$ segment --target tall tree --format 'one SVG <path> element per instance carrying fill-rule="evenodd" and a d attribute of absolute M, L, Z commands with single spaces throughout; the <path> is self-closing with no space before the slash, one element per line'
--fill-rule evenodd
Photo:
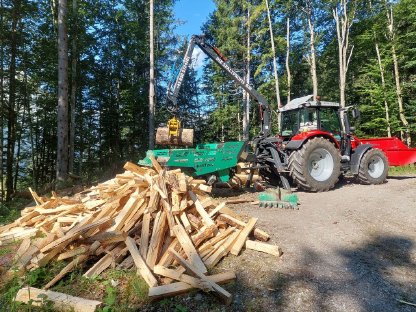
<path fill-rule="evenodd" d="M 341 0 L 337 6 L 337 7 L 333 9 L 333 16 L 335 20 L 336 24 L 336 28 L 338 44 L 339 62 L 339 78 L 340 100 L 340 104 L 342 108 L 346 106 L 345 94 L 346 84 L 346 80 L 348 68 L 351 58 L 354 46 L 350 47 L 349 41 L 350 29 L 354 19 L 355 9 L 354 7 L 350 13 L 347 9 L 348 0 Z"/>
<path fill-rule="evenodd" d="M 74 169 L 75 139 L 75 127 L 76 129 L 75 120 L 76 106 L 77 84 L 77 61 L 78 57 L 77 46 L 77 33 L 78 29 L 77 24 L 78 17 L 77 8 L 77 0 L 72 0 L 72 8 L 73 28 L 71 41 L 72 45 L 71 58 L 71 85 L 70 108 L 70 124 L 69 147 L 69 155 L 68 164 L 69 162 L 68 171 L 73 173 Z"/>
<path fill-rule="evenodd" d="M 18 0 L 13 1 L 11 28 L 10 49 L 9 78 L 8 76 L 9 84 L 8 104 L 7 111 L 7 150 L 6 173 L 6 200 L 10 200 L 14 192 L 13 171 L 13 164 L 15 152 L 17 115 L 16 108 L 16 64 L 18 45 L 18 36 L 17 38 L 18 27 L 21 20 L 21 1 Z"/>
<path fill-rule="evenodd" d="M 290 19 L 288 16 L 287 20 L 286 31 L 286 57 L 285 64 L 286 68 L 287 84 L 287 103 L 289 103 L 291 98 L 291 80 L 290 61 Z"/>
<path fill-rule="evenodd" d="M 410 127 L 406 117 L 405 116 L 403 101 L 402 89 L 397 55 L 396 51 L 395 36 L 395 28 L 394 21 L 393 8 L 388 5 L 386 0 L 386 12 L 388 24 L 388 33 L 391 44 L 391 51 L 393 60 L 395 83 L 396 87 L 397 101 L 399 109 L 399 113 L 400 119 L 405 129 L 406 135 L 405 138 L 401 129 L 401 138 L 402 140 L 406 139 L 407 145 L 411 146 L 412 141 L 410 133 Z"/>
<path fill-rule="evenodd" d="M 154 149 L 155 131 L 155 105 L 156 107 L 155 98 L 155 87 L 154 64 L 154 4 L 154 0 L 150 0 L 149 19 L 149 29 L 150 29 L 149 33 L 150 55 L 149 53 L 150 66 L 149 79 L 150 77 L 149 86 L 149 118 L 148 122 L 149 128 L 148 127 L 149 135 L 149 149 Z"/>
<path fill-rule="evenodd" d="M 312 79 L 313 95 L 315 99 L 318 94 L 318 80 L 317 76 L 316 57 L 316 50 L 315 46 L 316 44 L 315 21 L 315 15 L 314 10 L 315 12 L 314 4 L 312 0 L 306 0 L 303 5 L 302 9 L 305 15 L 308 26 L 309 32 L 309 53 L 307 57 L 308 62 L 310 66 L 311 77 Z"/>
<path fill-rule="evenodd" d="M 67 179 L 68 175 L 68 129 L 69 131 L 68 122 L 68 44 L 67 37 L 68 39 L 67 26 L 67 0 L 59 0 L 58 3 L 58 104 L 57 127 L 57 156 L 56 177 L 58 181 L 63 181 Z"/>
<path fill-rule="evenodd" d="M 391 137 L 391 129 L 389 112 L 389 108 L 387 100 L 386 92 L 385 71 L 382 61 L 378 42 L 375 42 L 375 47 L 380 74 L 381 80 L 384 104 L 386 121 L 387 125 L 387 133 L 388 137 Z"/>
<path fill-rule="evenodd" d="M 277 106 L 280 107 L 282 106 L 280 97 L 279 84 L 278 76 L 277 63 L 277 59 L 275 45 L 274 40 L 275 40 L 273 32 L 273 28 L 269 4 L 268 0 L 265 0 L 267 13 L 269 28 L 270 36 L 270 40 L 272 49 L 273 57 L 273 70 L 275 82 L 275 88 L 276 94 Z"/>
<path fill-rule="evenodd" d="M 251 26 L 250 15 L 251 5 L 250 0 L 247 4 L 247 9 L 246 32 L 246 58 L 245 62 L 246 66 L 245 80 L 246 84 L 250 84 L 251 68 L 250 69 L 251 57 Z M 243 140 L 249 140 L 250 118 L 250 94 L 243 90 Z"/>
<path fill-rule="evenodd" d="M 4 13 L 3 4 L 3 0 L 0 0 L 0 203 L 2 203 L 4 199 L 4 161 L 3 163 L 4 155 L 4 133 L 3 128 L 4 130 L 5 110 L 5 105 L 4 76 L 5 78 L 4 69 L 4 59 L 5 55 L 4 50 L 5 46 L 4 42 L 5 40 Z"/>

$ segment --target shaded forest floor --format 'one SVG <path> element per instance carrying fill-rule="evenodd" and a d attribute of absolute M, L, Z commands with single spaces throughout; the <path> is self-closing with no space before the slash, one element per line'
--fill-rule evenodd
<path fill-rule="evenodd" d="M 196 291 L 187 295 L 151 303 L 147 301 L 147 288 L 143 281 L 135 276 L 134 271 L 110 270 L 96 280 L 81 279 L 82 269 L 75 271 L 53 289 L 78 296 L 103 300 L 109 311 L 133 311 L 140 307 L 145 311 L 415 311 L 414 307 L 400 303 L 398 299 L 416 303 L 416 174 L 404 176 L 390 176 L 386 184 L 375 186 L 357 185 L 346 179 L 334 190 L 324 193 L 298 193 L 301 204 L 299 210 L 264 208 L 249 204 L 236 204 L 229 207 L 244 215 L 258 217 L 259 227 L 271 234 L 271 243 L 281 246 L 284 253 L 280 259 L 246 249 L 239 257 L 229 256 L 221 262 L 216 271 L 233 269 L 237 275 L 237 281 L 224 287 L 234 295 L 234 303 L 228 307 L 221 305 L 215 297 Z M 41 286 L 62 268 L 58 265 L 27 274 L 22 282 L 16 279 L 0 287 L 0 310 L 14 290 L 25 282 Z M 0 247 L 0 267 L 6 268 L 16 246 Z M 238 195 L 230 193 L 230 197 L 256 199 L 257 193 L 245 193 Z M 25 312 L 23 307 L 14 307 Z"/>

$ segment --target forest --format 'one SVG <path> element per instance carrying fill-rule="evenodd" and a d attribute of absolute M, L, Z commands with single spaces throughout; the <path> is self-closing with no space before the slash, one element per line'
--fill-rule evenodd
<path fill-rule="evenodd" d="M 166 87 L 176 66 L 180 63 L 190 37 L 177 36 L 174 31 L 179 22 L 172 11 L 176 0 L 127 0 L 119 1 L 97 0 L 0 0 L 0 199 L 3 204 L 29 187 L 45 192 L 70 179 L 91 182 L 114 175 L 126 161 L 138 161 L 153 144 L 154 129 L 169 118 L 166 100 Z M 320 95 L 323 100 L 338 101 L 343 105 L 357 105 L 362 113 L 355 134 L 365 137 L 397 136 L 412 147 L 416 138 L 416 2 L 412 0 L 214 0 L 216 8 L 196 34 L 202 34 L 226 56 L 230 65 L 268 99 L 275 111 L 292 99 L 309 94 Z M 200 66 L 195 66 L 188 71 L 180 95 L 178 107 L 185 126 L 195 129 L 197 142 L 218 142 L 250 139 L 258 130 L 258 113 L 249 96 L 208 59 Z M 273 114 L 273 124 L 277 133 L 277 114 Z"/>

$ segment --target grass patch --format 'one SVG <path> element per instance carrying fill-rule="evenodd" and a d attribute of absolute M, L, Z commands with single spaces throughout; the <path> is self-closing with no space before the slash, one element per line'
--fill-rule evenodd
<path fill-rule="evenodd" d="M 10 247 L 6 247 L 4 248 L 0 248 L 0 256 L 3 256 L 9 254 L 13 252 L 13 248 L 12 250 Z"/>
<path fill-rule="evenodd" d="M 82 277 L 84 271 L 81 267 L 70 273 L 55 286 L 50 290 L 61 292 L 69 295 L 82 297 L 88 299 L 102 301 L 104 305 L 101 312 L 131 312 L 136 311 L 149 302 L 148 297 L 148 287 L 144 280 L 138 276 L 135 270 L 110 269 L 104 272 L 99 277 L 89 278 Z"/>
<path fill-rule="evenodd" d="M 6 203 L 0 203 L 0 226 L 3 225 L 8 224 L 20 217 L 20 210 L 21 210 L 27 205 L 31 202 L 26 199 L 18 198 Z"/>
<path fill-rule="evenodd" d="M 412 164 L 410 165 L 398 167 L 390 167 L 389 170 L 388 174 L 392 176 L 398 176 L 407 175 L 409 174 L 416 175 L 416 164 Z"/>

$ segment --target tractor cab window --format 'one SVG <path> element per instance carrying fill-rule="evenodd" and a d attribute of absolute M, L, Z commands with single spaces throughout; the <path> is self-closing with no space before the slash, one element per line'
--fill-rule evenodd
<path fill-rule="evenodd" d="M 317 120 L 317 112 L 316 108 L 302 108 L 300 112 L 300 120 L 299 129 L 301 132 L 304 131 L 316 130 L 318 125 Z"/>
<path fill-rule="evenodd" d="M 330 108 L 321 107 L 320 110 L 320 117 L 321 129 L 322 131 L 326 131 L 333 134 L 337 139 L 339 138 L 340 140 L 340 128 L 341 130 L 340 122 L 337 111 L 336 109 Z"/>
<path fill-rule="evenodd" d="M 291 136 L 295 135 L 298 131 L 298 116 L 299 110 L 293 110 L 289 111 L 285 111 L 281 113 L 281 135 L 284 136 Z"/>

